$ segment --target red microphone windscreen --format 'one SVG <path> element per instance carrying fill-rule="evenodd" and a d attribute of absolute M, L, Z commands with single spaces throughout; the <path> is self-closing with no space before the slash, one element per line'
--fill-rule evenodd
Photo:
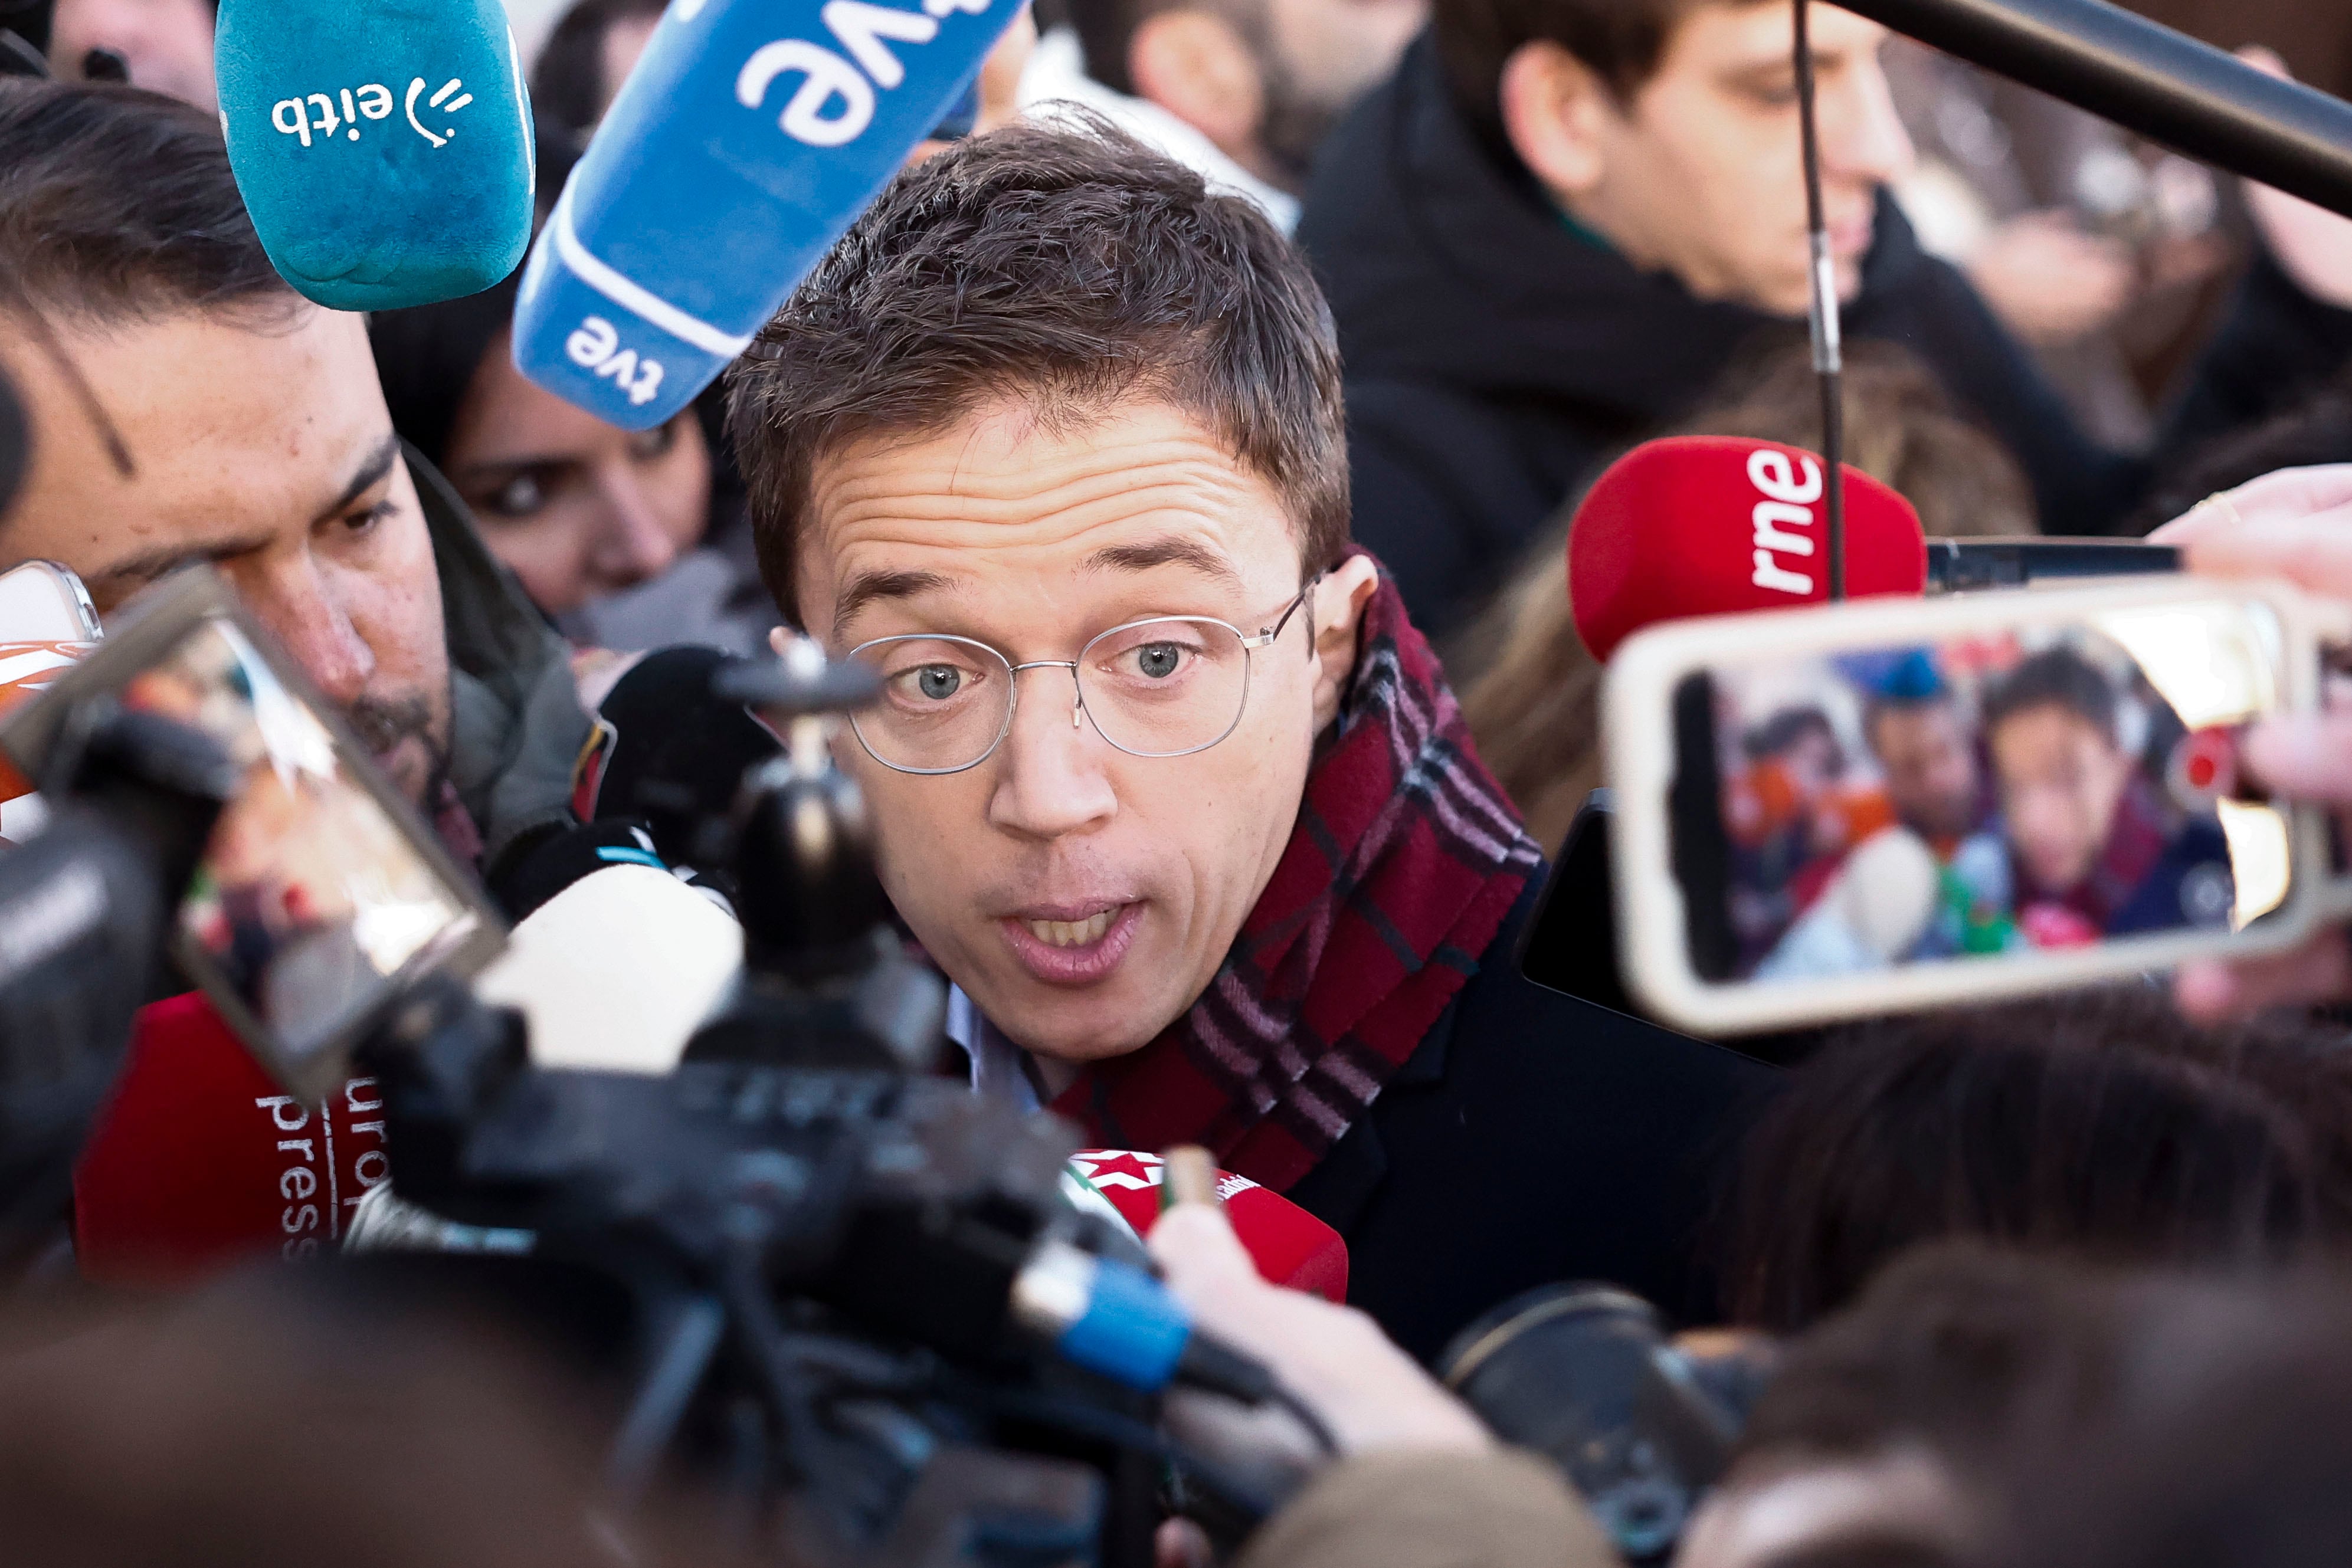
<path fill-rule="evenodd" d="M 1234 1229 L 1262 1277 L 1276 1284 L 1345 1301 L 1348 1279 L 1348 1251 L 1343 1239 L 1329 1226 L 1284 1197 L 1243 1177 L 1220 1171 L 1216 1189 Z M 1090 1150 L 1073 1155 L 1071 1167 L 1116 1208 L 1139 1237 L 1148 1236 L 1160 1215 L 1164 1166 L 1160 1156 L 1127 1151 Z"/>
<path fill-rule="evenodd" d="M 77 1260 L 83 1275 L 100 1281 L 148 1287 L 190 1283 L 257 1257 L 298 1258 L 335 1248 L 362 1196 L 388 1177 L 383 1117 L 373 1079 L 352 1079 L 317 1106 L 297 1103 L 271 1082 L 201 993 L 150 1004 L 139 1016 L 123 1071 L 85 1147 L 75 1178 Z"/>
<path fill-rule="evenodd" d="M 1646 443 L 1610 466 L 1575 513 L 1569 541 L 1567 575 L 1578 633 L 1596 659 L 1606 660 L 1627 637 L 1648 626 L 1676 619 L 1825 602 L 1828 588 L 1824 469 L 1820 458 L 1799 448 L 1744 438 L 1684 435 Z M 1849 596 L 1919 595 L 1926 586 L 1927 553 L 1918 514 L 1900 494 L 1847 465 L 1845 549 Z"/>

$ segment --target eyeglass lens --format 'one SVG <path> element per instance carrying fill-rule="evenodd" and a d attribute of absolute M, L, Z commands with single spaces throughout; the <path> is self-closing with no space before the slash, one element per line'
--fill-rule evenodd
<path fill-rule="evenodd" d="M 1150 758 L 1180 755 L 1214 746 L 1236 725 L 1246 699 L 1249 654 L 1237 631 L 1215 621 L 1167 617 L 1115 629 L 1089 643 L 1077 660 L 1076 685 L 1085 710 L 1105 739 L 1121 750 Z M 1013 706 L 1014 673 L 1003 656 L 982 643 L 947 637 L 907 637 L 869 644 L 856 653 L 881 677 L 881 700 L 852 719 L 861 740 L 886 765 L 910 771 L 950 771 L 975 765 L 1003 736 Z M 1067 700 L 1049 685 L 1031 693 L 1031 700 Z"/>

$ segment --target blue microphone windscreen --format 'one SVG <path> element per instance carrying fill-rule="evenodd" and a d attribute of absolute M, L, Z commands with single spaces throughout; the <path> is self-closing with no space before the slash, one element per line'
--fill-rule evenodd
<path fill-rule="evenodd" d="M 1020 5 L 1020 0 L 674 0 L 554 207 L 526 267 L 512 333 L 515 364 L 531 381 L 614 425 L 645 430 L 673 417 L 726 367 L 953 106 Z"/>
<path fill-rule="evenodd" d="M 293 287 L 320 305 L 341 310 L 385 310 L 478 293 L 511 273 L 529 245 L 532 217 L 533 146 L 527 92 L 500 0 L 221 0 L 216 36 L 216 70 L 222 120 L 235 177 L 272 263 Z"/>

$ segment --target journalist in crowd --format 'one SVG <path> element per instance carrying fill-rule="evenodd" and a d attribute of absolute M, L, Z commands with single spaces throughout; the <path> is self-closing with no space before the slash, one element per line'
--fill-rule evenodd
<path fill-rule="evenodd" d="M 43 558 L 76 570 L 105 615 L 183 566 L 210 562 L 347 722 L 392 781 L 516 919 L 602 862 L 598 835 L 629 837 L 625 823 L 583 828 L 572 812 L 574 765 L 592 732 L 576 694 L 568 647 L 484 546 L 465 504 L 431 465 L 396 437 L 362 317 L 313 307 L 280 279 L 257 239 L 212 115 L 134 88 L 0 78 L 0 356 L 24 392 L 35 434 L 32 469 L 0 536 L 0 569 Z M 341 1215 L 285 1235 L 267 1096 L 278 1092 L 198 998 L 148 1009 L 109 1114 L 100 1123 L 77 1182 L 79 1260 L 98 1276 L 171 1280 L 303 1240 L 331 1244 Z M 375 1135 L 344 1138 L 343 1161 L 367 1158 Z"/>
<path fill-rule="evenodd" d="M 1391 71 L 1407 42 L 1426 22 L 1423 0 L 1076 0 L 1061 7 L 1066 20 L 1046 30 L 1019 84 L 1022 103 L 1034 110 L 1062 101 L 1095 110 L 1147 145 L 1196 169 L 1215 187 L 1251 198 L 1286 235 L 1297 225 L 1300 191 L 1316 152 L 1346 109 Z"/>
<path fill-rule="evenodd" d="M 1609 452 L 1681 419 L 1758 341 L 1801 331 L 1811 288 L 1789 0 L 1435 0 L 1431 28 L 1325 147 L 1297 233 L 1328 289 L 1347 366 L 1358 539 L 1390 565 L 1425 630 L 1443 636 L 1499 580 L 1530 535 Z M 1820 5 L 1812 14 L 1826 218 L 1849 337 L 1900 342 L 1927 365 L 1957 403 L 2001 439 L 2030 477 L 2044 530 L 2073 535 L 2110 531 L 2123 522 L 2163 460 L 2276 411 L 2352 358 L 2352 227 L 2273 193 L 2252 193 L 2264 246 L 2218 337 L 2207 347 L 2148 457 L 2105 450 L 2083 434 L 2057 392 L 1958 269 L 1927 254 L 1887 190 L 1914 157 L 1879 59 L 1887 31 L 1852 13 Z"/>
<path fill-rule="evenodd" d="M 835 742 L 875 816 L 881 877 L 908 929 L 955 985 L 950 1020 L 981 1090 L 1053 1108 L 1105 1147 L 1208 1146 L 1224 1166 L 1285 1193 L 1342 1231 L 1351 1251 L 1351 1296 L 1418 1355 L 1506 1295 L 1560 1277 L 1611 1278 L 1675 1306 L 1693 1304 L 1695 1236 L 1742 1107 L 1769 1074 L 1742 1057 L 1530 986 L 1514 954 L 1545 875 L 1540 853 L 1477 756 L 1439 666 L 1378 561 L 1351 547 L 1339 360 L 1328 310 L 1303 261 L 1254 206 L 1108 129 L 1013 129 L 966 142 L 904 173 L 790 300 L 732 373 L 730 404 L 764 576 L 791 623 L 883 674 L 886 694 Z"/>
<path fill-rule="evenodd" d="M 362 318 L 310 306 L 281 280 L 256 239 L 212 116 L 134 88 L 0 79 L 0 346 L 34 413 L 38 436 L 27 485 L 0 538 L 0 565 L 51 559 L 79 573 L 102 615 L 184 565 L 216 565 L 463 862 L 484 869 L 495 883 L 569 819 L 570 768 L 589 730 L 573 695 L 565 648 L 484 549 L 462 504 L 438 474 L 404 451 L 384 407 Z"/>

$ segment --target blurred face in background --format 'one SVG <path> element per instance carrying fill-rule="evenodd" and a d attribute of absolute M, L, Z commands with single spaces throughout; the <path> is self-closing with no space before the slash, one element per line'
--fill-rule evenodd
<path fill-rule="evenodd" d="M 79 79 L 85 57 L 93 48 L 109 48 L 126 57 L 131 83 L 210 110 L 217 109 L 214 46 L 215 10 L 210 0 L 56 0 L 50 51 L 55 74 L 64 79 Z"/>
<path fill-rule="evenodd" d="M 1203 133 L 1223 152 L 1265 181 L 1293 192 L 1302 188 L 1314 155 L 1344 110 L 1388 74 L 1427 16 L 1427 0 L 1192 0 L 1155 10 L 1139 22 L 1129 43 L 1128 73 L 1135 91 Z"/>
<path fill-rule="evenodd" d="M 645 50 L 660 21 L 659 16 L 629 16 L 616 19 L 604 35 L 600 54 L 600 116 L 610 105 Z"/>
<path fill-rule="evenodd" d="M 1875 713 L 1871 723 L 1871 741 L 1882 768 L 1888 797 L 1904 822 L 1930 840 L 1961 838 L 1975 825 L 1979 783 L 1971 737 L 1955 703 L 1946 700 L 1886 706 Z"/>
<path fill-rule="evenodd" d="M 1844 757 L 1834 737 L 1825 728 L 1806 730 L 1775 758 L 1798 795 L 1807 805 L 1819 800 L 1833 788 L 1843 773 Z"/>
<path fill-rule="evenodd" d="M 1317 149 L 1351 103 L 1391 73 L 1406 46 L 1427 20 L 1427 0 L 1266 0 L 1265 106 L 1259 135 L 1270 160 L 1295 183 L 1302 183 Z"/>
<path fill-rule="evenodd" d="M 514 369 L 503 332 L 485 356 L 462 402 L 443 458 L 446 476 L 473 509 L 490 550 L 517 574 L 532 601 L 550 614 L 565 614 L 594 599 L 657 577 L 701 538 L 707 526 L 711 481 L 709 451 L 691 408 L 654 430 L 632 433 L 609 424 L 530 382 Z"/>
<path fill-rule="evenodd" d="M 976 83 L 976 110 L 968 135 L 981 135 L 1012 123 L 1020 117 L 1019 90 L 1021 78 L 1037 42 L 1037 31 L 1031 10 L 1025 4 L 983 59 Z M 949 141 L 929 138 L 918 143 L 906 161 L 909 166 L 952 145 Z"/>
<path fill-rule="evenodd" d="M 2063 704 L 2047 703 L 2008 715 L 1988 737 L 1997 773 L 2007 829 L 2016 857 L 2037 892 L 2054 896 L 2070 893 L 2089 876 L 2107 841 L 2133 765 L 2101 727 Z"/>
<path fill-rule="evenodd" d="M 1699 298 L 1735 302 L 1783 317 L 1804 315 L 1810 301 L 1810 254 L 1793 58 L 1793 7 L 1783 0 L 1701 5 L 1675 29 L 1654 75 L 1625 99 L 1563 47 L 1545 41 L 1526 45 L 1507 61 L 1500 86 L 1504 120 L 1515 150 L 1559 205 L 1644 270 L 1668 270 Z M 1811 16 L 1826 217 L 1842 298 L 1854 297 L 1872 242 L 1877 191 L 1910 167 L 1914 151 L 1898 118 L 1879 57 L 1886 29 L 1839 8 L 1816 5 Z"/>

